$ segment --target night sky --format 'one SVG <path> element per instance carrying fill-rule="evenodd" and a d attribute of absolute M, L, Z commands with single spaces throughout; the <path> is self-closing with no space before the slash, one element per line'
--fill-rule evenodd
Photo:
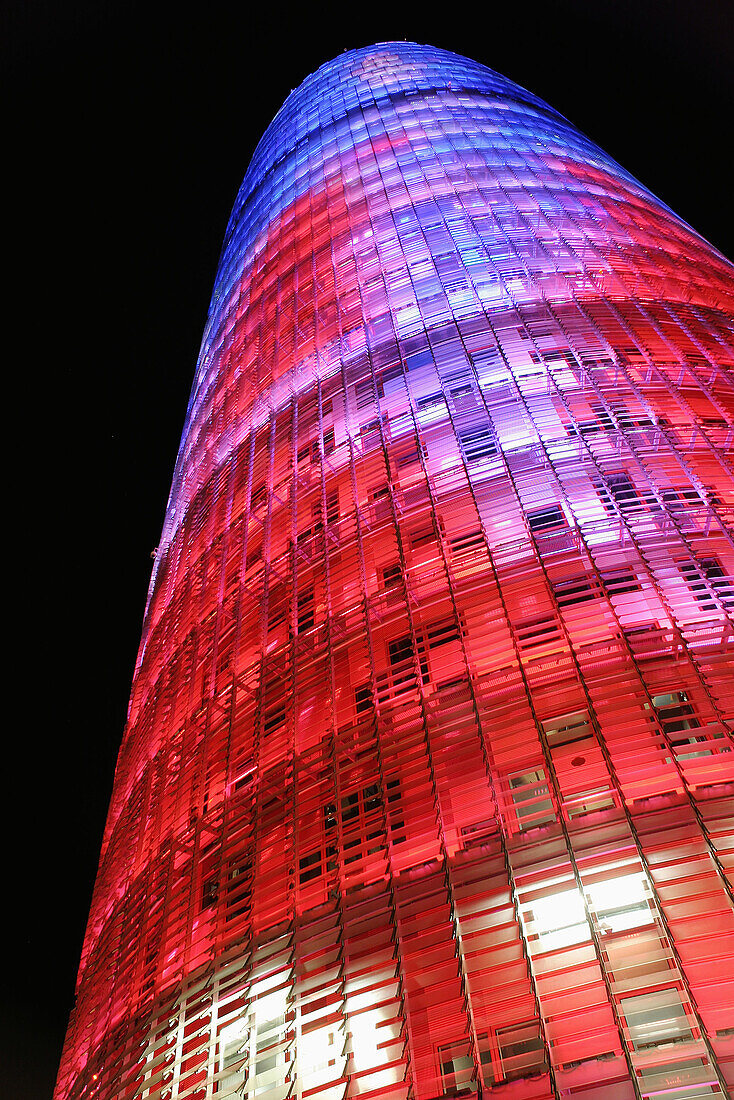
<path fill-rule="evenodd" d="M 233 201 L 258 139 L 289 92 L 311 71 L 345 49 L 404 37 L 454 50 L 491 66 L 547 100 L 595 140 L 725 254 L 734 258 L 732 147 L 734 94 L 734 4 L 727 0 L 554 0 L 445 6 L 442 15 L 427 16 L 428 4 L 299 4 L 202 3 L 198 6 L 71 1 L 27 4 L 6 16 L 3 38 L 13 152 L 3 173 L 14 194 L 5 207 L 6 235 L 20 246 L 10 276 L 15 298 L 7 329 L 12 350 L 4 374 L 20 388 L 6 406 L 6 478 L 12 519 L 6 608 L 12 659 L 6 697 L 6 832 L 5 907 L 11 919 L 2 969 L 2 1096 L 50 1099 L 69 1011 L 152 566 L 223 234 Z"/>

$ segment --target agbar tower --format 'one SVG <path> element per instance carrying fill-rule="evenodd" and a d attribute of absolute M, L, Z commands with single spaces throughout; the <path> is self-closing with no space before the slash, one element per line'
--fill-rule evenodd
<path fill-rule="evenodd" d="M 689 1100 L 724 1095 L 734 1079 L 734 947 L 729 838 L 734 790 L 732 640 L 734 333 L 733 267 L 657 199 L 544 102 L 480 65 L 431 47 L 396 42 L 342 54 L 290 95 L 256 150 L 228 226 L 155 566 L 56 1100 L 287 1100 L 428 1100 L 472 1091 L 514 1100 Z"/>

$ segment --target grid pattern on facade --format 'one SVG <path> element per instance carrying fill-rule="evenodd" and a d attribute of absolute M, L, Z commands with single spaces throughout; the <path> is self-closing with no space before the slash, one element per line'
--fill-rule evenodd
<path fill-rule="evenodd" d="M 230 219 L 158 553 L 56 1100 L 206 1100 L 215 1097 L 423 1100 L 483 1089 L 505 1097 L 693 1100 L 722 1094 L 734 1080 L 734 919 L 732 908 L 734 505 L 734 291 L 731 266 L 629 175 L 544 103 L 479 65 L 431 48 L 402 43 L 349 52 L 315 73 L 288 100 L 260 143 Z"/>

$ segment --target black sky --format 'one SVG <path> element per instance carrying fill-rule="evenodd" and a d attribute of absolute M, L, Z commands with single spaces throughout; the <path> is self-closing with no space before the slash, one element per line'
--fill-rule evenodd
<path fill-rule="evenodd" d="M 229 211 L 257 140 L 293 86 L 341 50 L 395 38 L 431 43 L 481 60 L 544 98 L 586 132 L 724 253 L 734 257 L 731 142 L 734 99 L 734 7 L 729 0 L 520 0 L 472 5 L 449 3 L 431 17 L 426 4 L 341 4 L 201 3 L 198 7 L 135 2 L 49 2 L 6 10 L 3 44 L 13 146 L 5 176 L 14 192 L 6 207 L 6 236 L 20 244 L 10 275 L 17 296 L 9 322 L 8 384 L 21 383 L 6 408 L 11 567 L 7 618 L 13 655 L 6 717 L 8 813 L 5 902 L 11 917 L 2 982 L 3 1077 L 8 1097 L 49 1099 L 63 1040 L 139 636 L 147 587 L 220 247 Z"/>

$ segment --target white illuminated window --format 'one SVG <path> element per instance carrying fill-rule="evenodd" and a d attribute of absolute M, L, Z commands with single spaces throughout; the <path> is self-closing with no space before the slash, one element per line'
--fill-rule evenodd
<path fill-rule="evenodd" d="M 244 1084 L 248 1051 L 249 1030 L 246 1019 L 238 1019 L 220 1030 L 219 1045 L 218 1079 L 215 1085 L 215 1092 L 219 1096 L 235 1095 L 237 1090 Z"/>
<path fill-rule="evenodd" d="M 380 1043 L 389 1038 L 391 1033 L 385 1027 L 389 1014 L 387 1009 L 383 1007 L 352 1013 L 349 1018 L 350 1040 L 350 1048 L 355 1072 L 377 1068 L 389 1059 L 379 1047 Z"/>
<path fill-rule="evenodd" d="M 522 914 L 523 925 L 533 954 L 555 950 L 588 940 L 591 937 L 583 897 L 575 887 L 534 900 Z"/>
<path fill-rule="evenodd" d="M 641 872 L 595 883 L 587 888 L 587 896 L 593 913 L 601 930 L 607 932 L 619 932 L 654 923 L 654 914 L 648 902 L 649 893 L 645 877 Z"/>
<path fill-rule="evenodd" d="M 258 1082 L 258 1088 L 261 1083 L 273 1082 L 283 1076 L 286 1059 L 285 1043 L 286 1035 L 286 1021 L 288 1009 L 288 988 L 282 988 L 266 994 L 257 999 L 254 1006 L 256 1042 L 254 1064 L 254 1076 L 261 1079 L 266 1075 L 265 1081 Z"/>
<path fill-rule="evenodd" d="M 343 1076 L 345 1066 L 343 1025 L 336 1026 L 333 1022 L 327 1025 L 304 1030 L 298 1040 L 297 1053 L 297 1074 L 304 1088 L 309 1090 L 324 1086 L 338 1078 Z"/>

